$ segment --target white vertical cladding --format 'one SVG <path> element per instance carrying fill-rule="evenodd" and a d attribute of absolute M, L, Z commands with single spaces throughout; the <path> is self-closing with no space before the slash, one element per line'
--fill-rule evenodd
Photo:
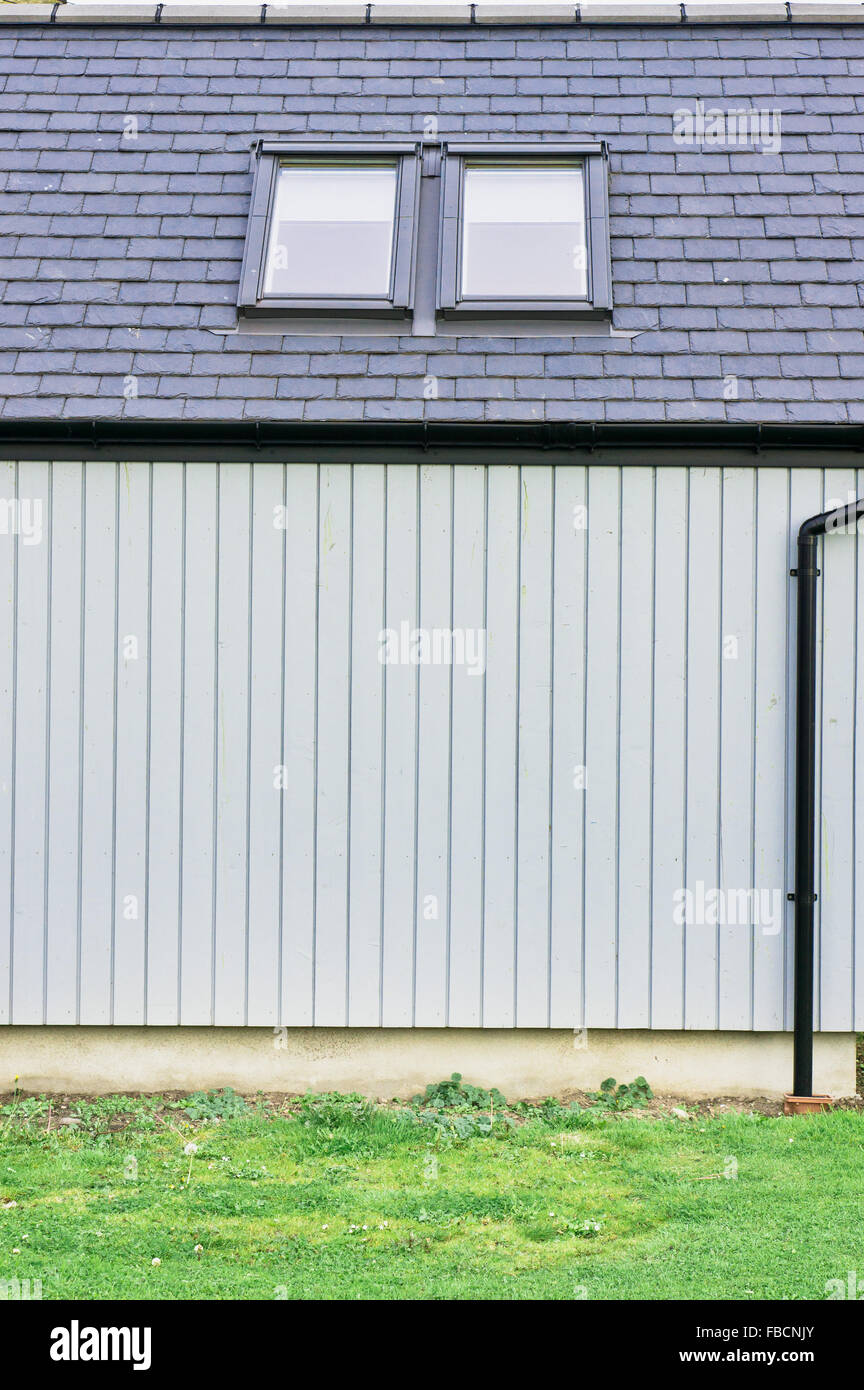
<path fill-rule="evenodd" d="M 177 1020 L 179 1004 L 182 763 L 184 574 L 184 533 L 183 464 L 165 463 L 153 468 L 151 519 L 151 601 L 149 659 L 149 741 L 150 749 L 147 842 L 147 1022 L 166 1025 Z M 124 925 L 117 917 L 115 940 Z M 118 781 L 118 802 L 125 794 Z"/>
<path fill-rule="evenodd" d="M 587 574 L 586 705 L 585 882 L 584 914 L 586 1022 L 589 1027 L 613 1028 L 618 1026 L 618 903 L 620 752 L 621 479 L 621 469 L 599 466 L 588 471 L 588 512 L 589 546 Z"/>
<path fill-rule="evenodd" d="M 756 475 L 756 507 L 754 616 L 749 621 L 754 654 L 753 734 L 755 759 L 753 765 L 753 887 L 761 893 L 772 891 L 781 884 L 781 912 L 775 931 L 753 933 L 753 1025 L 766 1030 L 782 1028 L 786 1017 L 785 942 L 784 923 L 792 917 L 785 900 L 786 885 L 792 882 L 791 817 L 794 801 L 794 784 L 786 779 L 787 750 L 793 746 L 790 718 L 794 720 L 794 692 L 790 691 L 787 676 L 790 637 L 794 636 L 794 580 L 790 576 L 790 479 L 788 471 L 780 469 L 761 469 Z"/>
<path fill-rule="evenodd" d="M 450 849 L 452 665 L 431 664 L 419 666 L 419 700 L 417 778 L 416 962 L 414 984 L 414 1023 L 418 1026 L 442 1026 L 447 1020 Z M 420 469 L 419 572 L 419 626 L 428 633 L 452 630 L 452 585 L 453 469 L 432 465 Z"/>
<path fill-rule="evenodd" d="M 684 882 L 687 758 L 687 661 L 689 469 L 671 466 L 655 470 L 653 602 L 654 631 L 652 680 L 643 693 L 652 706 L 651 781 L 651 853 L 652 875 L 650 921 L 651 965 L 649 1008 L 653 1028 L 680 1028 L 684 1026 L 685 926 L 669 908 Z"/>
<path fill-rule="evenodd" d="M 384 666 L 379 657 L 383 613 L 385 560 L 385 465 L 359 465 L 354 472 L 352 531 L 353 535 L 351 587 L 351 681 L 349 869 L 348 1021 L 351 1026 L 378 1026 L 380 1018 L 383 778 L 382 724 L 384 708 Z"/>
<path fill-rule="evenodd" d="M 352 551 L 353 471 L 349 466 L 325 466 L 320 471 L 316 731 L 317 764 L 315 917 L 313 1023 L 325 1026 L 347 1025 L 348 987 L 348 893 L 351 705 Z"/>
<path fill-rule="evenodd" d="M 472 673 L 464 666 L 453 670 L 454 696 L 452 707 L 452 788 L 450 848 L 448 1025 L 459 1027 L 479 1027 L 482 1021 L 483 974 L 484 800 L 484 742 L 485 684 L 482 674 Z M 453 627 L 482 633 L 486 627 L 486 471 L 478 466 L 454 469 L 453 528 Z"/>
<path fill-rule="evenodd" d="M 655 633 L 653 562 L 655 539 L 655 494 L 653 470 L 635 466 L 622 469 L 621 511 L 620 714 L 618 845 L 617 883 L 619 931 L 618 980 L 618 1011 L 631 1027 L 650 1027 L 651 1018 L 652 932 L 651 874 L 652 814 L 652 780 L 667 776 L 667 767 L 652 760 L 653 660 Z"/>
<path fill-rule="evenodd" d="M 794 581 L 787 575 L 799 521 L 862 486 L 847 469 L 470 465 L 95 464 L 3 464 L 2 496 L 42 501 L 42 536 L 32 545 L 6 525 L 0 543 L 0 1022 L 617 1027 L 774 1029 L 790 1021 L 790 880 Z M 853 937 L 864 891 L 854 789 L 864 790 L 864 755 L 853 731 L 863 689 L 860 540 L 839 533 L 825 540 L 820 588 L 819 1006 L 823 1028 L 864 1027 L 864 954 Z M 486 630 L 485 679 L 462 664 L 381 663 L 380 632 L 404 625 L 471 635 Z M 756 888 L 769 918 L 755 925 L 698 917 L 699 897 L 717 888 L 732 897 Z M 680 889 L 691 889 L 697 918 L 681 922 Z"/>
<path fill-rule="evenodd" d="M 249 746 L 252 551 L 251 547 L 252 465 L 219 465 L 219 512 L 218 516 L 216 708 L 214 969 L 213 984 L 213 1023 L 226 1026 L 245 1024 L 248 986 Z M 151 743 L 151 763 L 160 753 Z"/>
<path fill-rule="evenodd" d="M 12 535 L 0 535 L 0 1024 L 11 1023 L 13 1007 L 12 942 L 14 905 L 15 793 L 14 781 L 17 578 L 17 541 Z M 18 466 L 14 462 L 0 461 L 0 496 L 6 501 L 17 497 Z"/>
<path fill-rule="evenodd" d="M 755 580 L 755 471 L 749 468 L 723 469 L 722 483 L 720 663 L 719 864 L 718 882 L 730 902 L 736 890 L 755 884 L 753 789 L 755 753 L 754 720 L 755 633 L 754 612 Z M 753 1006 L 752 970 L 755 938 L 764 934 L 760 928 L 738 922 L 720 923 L 718 934 L 717 1024 L 720 1029 L 745 1030 L 752 1026 Z M 775 879 L 775 886 L 783 887 L 783 879 Z"/>
<path fill-rule="evenodd" d="M 73 1024 L 79 1016 L 79 980 L 80 830 L 82 721 L 83 548 L 82 544 L 84 469 L 79 462 L 53 464 L 51 471 L 52 524 L 51 529 L 50 660 L 48 758 L 48 888 L 45 926 L 47 966 L 44 1019 L 47 1024 Z M 128 972 L 127 998 L 130 1020 L 143 1021 L 143 950 L 130 967 L 127 958 L 117 957 L 118 968 Z M 146 766 L 145 743 L 139 736 L 128 750 L 134 766 L 143 772 Z M 143 870 L 143 844 L 141 834 L 136 834 L 139 903 L 144 903 L 140 875 Z M 147 543 L 148 530 L 146 500 L 142 500 L 144 521 L 138 510 L 135 523 Z M 149 471 L 145 468 L 136 473 L 136 482 L 146 499 L 149 489 Z M 147 569 L 145 560 L 142 586 L 146 609 Z M 7 725 L 5 710 L 0 717 L 0 740 Z M 146 653 L 142 651 L 141 676 L 146 681 Z M 133 943 L 141 940 L 140 929 L 132 934 Z M 4 541 L 0 538 L 0 558 L 4 553 Z"/>
<path fill-rule="evenodd" d="M 414 992 L 416 873 L 418 667 L 389 663 L 385 668 L 382 771 L 384 787 L 382 930 L 382 951 L 380 985 L 380 1019 L 382 1026 L 410 1026 L 414 1020 Z M 396 629 L 402 621 L 419 622 L 419 469 L 411 464 L 387 467 L 386 490 L 386 536 L 384 618 L 382 630 Z"/>
<path fill-rule="evenodd" d="M 41 537 L 21 531 L 18 544 L 17 581 L 18 594 L 27 598 L 17 606 L 15 680 L 15 748 L 14 775 L 16 830 L 12 868 L 15 886 L 11 954 L 14 972 L 15 995 L 12 1022 L 43 1023 L 43 989 L 46 961 L 43 925 L 46 915 L 47 779 L 48 769 L 46 732 L 48 723 L 48 641 L 50 574 L 50 531 L 49 464 L 32 462 L 18 464 L 18 500 L 32 507 L 33 522 L 41 514 Z M 18 826 L 27 827 L 26 833 L 17 834 Z M 38 930 L 37 940 L 32 939 L 34 925 Z"/>
<path fill-rule="evenodd" d="M 697 467 L 690 470 L 688 529 L 687 696 L 686 719 L 685 884 L 695 895 L 720 888 L 720 758 L 721 696 L 720 672 L 721 618 L 722 469 Z M 704 920 L 685 921 L 684 1028 L 713 1029 L 718 1026 L 718 952 L 720 927 L 707 911 Z M 662 706 L 655 706 L 655 717 L 662 717 Z"/>
<path fill-rule="evenodd" d="M 182 708 L 182 845 L 180 895 L 181 913 L 179 1022 L 193 1026 L 213 1023 L 215 905 L 216 901 L 216 767 L 218 755 L 217 695 L 217 639 L 219 472 L 217 466 L 189 466 L 185 470 L 183 703 Z"/>
<path fill-rule="evenodd" d="M 864 851 L 864 815 L 856 814 L 853 818 L 854 836 L 853 851 L 854 897 L 852 905 L 853 929 L 864 921 Z M 860 938 L 856 938 L 852 966 L 853 1014 L 856 1027 L 860 1027 L 860 1021 L 864 1014 L 864 949 L 861 949 Z M 864 738 L 856 738 L 853 730 L 852 741 L 852 762 L 854 781 L 853 790 L 855 807 L 864 806 Z M 859 546 L 854 546 L 856 553 L 855 594 L 855 612 L 856 634 L 858 624 L 864 617 L 864 567 Z M 855 692 L 856 714 L 864 689 L 864 641 L 856 640 Z M 860 498 L 864 485 L 864 470 L 857 470 L 856 493 Z"/>
<path fill-rule="evenodd" d="M 249 749 L 248 1000 L 246 1020 L 250 1025 L 271 1024 L 278 1009 L 281 924 L 281 846 L 280 799 L 283 794 L 282 715 L 282 678 L 285 667 L 283 646 L 285 589 L 282 580 L 284 553 L 284 468 L 255 463 L 252 472 L 252 528 Z"/>
<path fill-rule="evenodd" d="M 83 675 L 80 734 L 81 768 L 78 929 L 80 941 L 78 1023 L 101 1026 L 119 1020 L 112 1017 L 115 916 L 114 906 L 116 703 L 118 667 L 118 643 L 116 597 L 119 482 L 121 472 L 116 464 L 101 461 L 87 464 L 84 471 L 82 662 Z M 34 603 L 34 594 L 19 588 L 19 618 Z M 15 832 L 31 833 L 20 820 Z M 63 521 L 58 515 L 56 529 L 62 533 Z"/>
<path fill-rule="evenodd" d="M 125 465 L 120 468 L 117 532 L 118 567 L 117 622 L 118 657 L 117 680 L 116 817 L 114 851 L 114 1016 L 130 1023 L 144 1023 L 147 1016 L 147 935 L 145 928 L 148 905 L 148 749 L 151 673 L 151 467 Z M 68 811 L 53 818 L 60 835 L 66 832 Z M 58 513 L 57 554 L 64 547 L 59 532 L 62 513 Z M 64 465 L 58 465 L 55 474 L 61 476 Z M 52 750 L 52 765 L 58 755 Z"/>
<path fill-rule="evenodd" d="M 282 731 L 281 754 L 285 785 L 280 798 L 281 889 L 281 955 L 274 964 L 279 992 L 278 1018 L 300 1025 L 313 1024 L 314 987 L 317 763 L 316 754 L 316 722 L 318 598 L 317 583 L 320 527 L 319 471 L 316 465 L 299 464 L 284 469 L 285 538 L 281 571 L 273 581 L 282 598 L 284 632 L 282 652 Z"/>
<path fill-rule="evenodd" d="M 822 609 L 821 684 L 821 814 L 817 823 L 821 852 L 821 921 L 819 1014 L 820 1026 L 826 1031 L 845 1031 L 853 1029 L 853 979 L 849 964 L 854 959 L 855 817 L 850 813 L 854 802 L 854 737 L 856 686 L 856 646 L 853 637 L 857 630 L 857 552 L 852 538 L 842 533 L 829 533 L 822 547 L 820 588 L 829 596 Z M 827 469 L 824 474 L 824 509 L 829 510 L 855 499 L 856 475 L 855 469 Z"/>
<path fill-rule="evenodd" d="M 552 690 L 553 537 L 554 469 L 539 466 L 521 469 L 520 579 L 517 803 L 518 812 L 517 867 L 516 1021 L 519 1026 L 546 1027 L 549 1021 L 550 839 L 550 797 L 552 754 L 551 694 Z"/>
<path fill-rule="evenodd" d="M 585 778 L 586 772 L 585 679 L 586 583 L 588 547 L 587 471 L 584 467 L 560 466 L 555 468 L 554 529 L 552 700 L 553 753 L 552 760 L 550 939 L 549 982 L 551 1027 L 577 1027 L 584 1018 L 583 934 Z"/>
<path fill-rule="evenodd" d="M 516 892 L 518 713 L 520 550 L 520 468 L 504 464 L 488 471 L 487 542 L 487 653 L 484 757 L 485 781 L 483 955 L 483 1025 L 487 1027 L 515 1027 Z"/>

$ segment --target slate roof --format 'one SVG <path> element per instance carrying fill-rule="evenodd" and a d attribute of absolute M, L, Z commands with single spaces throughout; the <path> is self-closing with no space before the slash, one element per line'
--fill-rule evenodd
<path fill-rule="evenodd" d="M 166 27 L 6 23 L 0 34 L 0 419 L 307 420 L 864 422 L 864 341 L 860 263 L 864 258 L 864 28 L 837 24 L 666 25 L 368 26 Z M 578 134 L 605 138 L 610 145 L 614 326 L 639 332 L 634 339 L 219 335 L 236 326 L 235 302 L 251 181 L 249 146 L 257 135 L 333 137 L 420 134 L 428 114 L 437 115 L 440 135 L 538 140 Z M 677 146 L 671 112 L 698 99 L 726 106 L 768 105 L 782 111 L 783 144 L 777 156 L 746 149 Z M 438 400 L 423 400 L 423 378 L 438 377 Z M 123 139 L 124 117 L 138 120 L 138 139 Z"/>

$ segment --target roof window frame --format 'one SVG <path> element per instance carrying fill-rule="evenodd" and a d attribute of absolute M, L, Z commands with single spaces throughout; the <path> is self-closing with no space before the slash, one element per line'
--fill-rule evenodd
<path fill-rule="evenodd" d="M 422 142 L 364 141 L 340 142 L 261 140 L 253 145 L 253 183 L 237 304 L 238 314 L 247 318 L 340 317 L 364 319 L 394 319 L 410 321 L 413 308 Z M 397 162 L 397 179 L 389 294 L 385 296 L 329 296 L 277 295 L 265 293 L 266 256 L 269 243 L 279 172 L 285 165 L 311 163 L 349 164 L 354 160 L 361 164 Z"/>
<path fill-rule="evenodd" d="M 530 318 L 585 320 L 609 318 L 612 308 L 612 296 L 607 147 L 604 141 L 577 140 L 565 142 L 481 142 L 444 141 L 442 145 L 442 186 L 438 261 L 437 314 L 445 320 L 492 320 Z M 467 163 L 512 165 L 524 161 L 526 165 L 555 167 L 578 160 L 584 168 L 587 291 L 585 297 L 486 298 L 461 294 L 461 269 L 465 171 Z"/>

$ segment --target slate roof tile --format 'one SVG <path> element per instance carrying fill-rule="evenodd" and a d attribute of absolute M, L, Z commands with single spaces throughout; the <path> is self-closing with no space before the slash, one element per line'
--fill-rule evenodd
<path fill-rule="evenodd" d="M 864 115 L 861 111 L 864 36 L 856 29 L 794 25 L 658 32 L 657 28 L 508 30 L 494 35 L 446 29 L 237 30 L 45 28 L 6 26 L 0 64 L 3 320 L 0 389 L 4 417 L 125 416 L 135 419 L 479 420 L 860 420 L 864 356 L 859 284 L 864 248 Z M 610 144 L 615 327 L 634 338 L 353 336 L 232 333 L 250 185 L 248 147 L 258 135 L 416 133 L 429 114 L 438 116 L 440 134 L 516 134 L 526 140 L 589 132 Z M 676 146 L 671 112 L 699 97 L 728 105 L 768 103 L 781 109 L 783 142 L 778 156 L 732 147 Z M 738 400 L 724 399 L 723 375 L 738 375 Z M 125 398 L 122 379 L 132 370 L 138 377 L 138 398 Z M 439 378 L 438 399 L 423 400 L 424 376 Z M 138 117 L 136 139 L 123 141 L 123 117 Z"/>

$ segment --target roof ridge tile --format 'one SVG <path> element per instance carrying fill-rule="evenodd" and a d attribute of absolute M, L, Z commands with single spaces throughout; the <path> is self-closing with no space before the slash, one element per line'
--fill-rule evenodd
<path fill-rule="evenodd" d="M 292 0 L 286 3 L 262 4 L 247 0 L 218 7 L 195 0 L 160 3 L 89 3 L 85 0 L 51 4 L 21 4 L 0 0 L 0 24 L 40 24 L 173 25 L 201 23 L 209 27 L 272 24 L 319 25 L 385 24 L 412 25 L 466 25 L 607 24 L 646 27 L 658 25 L 783 23 L 830 24 L 864 23 L 864 0 L 711 0 L 658 0 L 642 5 L 622 0 L 526 0 L 408 0 Z"/>

